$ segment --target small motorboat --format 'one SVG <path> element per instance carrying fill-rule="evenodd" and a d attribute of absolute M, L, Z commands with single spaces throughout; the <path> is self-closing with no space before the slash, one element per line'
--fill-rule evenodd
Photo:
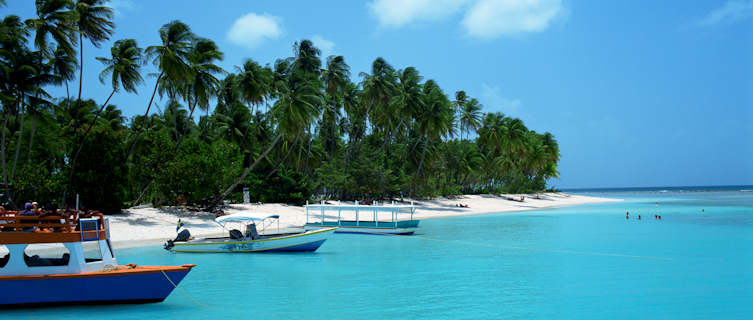
<path fill-rule="evenodd" d="M 235 252 L 250 253 L 273 252 L 315 252 L 337 228 L 335 227 L 312 231 L 296 230 L 280 232 L 278 215 L 271 215 L 264 218 L 258 218 L 242 213 L 218 217 L 214 220 L 218 225 L 228 232 L 228 236 L 222 237 L 191 239 L 189 230 L 183 230 L 175 240 L 168 240 L 164 249 L 175 252 L 207 253 L 216 252 Z M 273 222 L 277 222 L 277 230 L 269 230 Z"/>
<path fill-rule="evenodd" d="M 86 304 L 143 303 L 163 301 L 195 265 L 161 266 L 118 265 L 112 247 L 108 220 L 98 213 L 90 214 L 80 213 L 92 218 L 79 218 L 79 212 L 67 212 L 64 217 L 58 213 L 46 216 L 32 216 L 20 215 L 16 212 L 4 212 L 0 217 L 0 308 Z"/>

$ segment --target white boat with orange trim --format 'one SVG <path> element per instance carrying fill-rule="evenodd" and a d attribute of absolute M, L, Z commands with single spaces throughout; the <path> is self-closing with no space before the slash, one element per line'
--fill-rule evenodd
<path fill-rule="evenodd" d="M 112 247 L 109 235 L 109 223 L 101 214 L 95 213 L 92 218 L 78 218 L 77 214 L 68 217 L 58 216 L 22 216 L 15 212 L 0 213 L 0 293 L 0 308 L 81 304 L 146 303 L 163 301 L 195 265 L 169 266 L 139 266 L 134 264 L 118 265 Z"/>
<path fill-rule="evenodd" d="M 190 239 L 190 233 L 185 229 L 175 240 L 167 241 L 164 249 L 175 252 L 205 253 L 222 252 L 254 253 L 271 252 L 315 252 L 337 228 L 335 227 L 312 231 L 300 230 L 281 232 L 279 228 L 279 215 L 271 215 L 264 218 L 258 218 L 242 213 L 218 217 L 215 222 L 228 232 L 228 236 L 211 238 Z M 277 231 L 271 230 L 268 227 L 275 223 L 277 222 Z"/>

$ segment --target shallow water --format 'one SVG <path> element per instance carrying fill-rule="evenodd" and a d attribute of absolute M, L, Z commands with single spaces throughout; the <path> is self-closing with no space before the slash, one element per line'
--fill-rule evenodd
<path fill-rule="evenodd" d="M 753 319 L 753 192 L 658 193 L 603 193 L 601 196 L 625 198 L 623 202 L 514 213 L 426 220 L 421 222 L 420 233 L 411 237 L 391 236 L 335 235 L 313 254 L 170 254 L 158 247 L 117 250 L 119 263 L 157 264 L 166 265 L 193 263 L 198 265 L 164 303 L 155 304 L 56 308 L 2 311 L 0 318 L 21 319 L 146 319 L 290 318 L 299 319 L 355 319 L 430 318 L 435 319 L 498 318 L 670 318 L 687 319 L 700 318 Z M 653 219 L 654 213 L 663 216 L 661 221 Z M 631 219 L 625 220 L 625 211 L 630 211 Z"/>

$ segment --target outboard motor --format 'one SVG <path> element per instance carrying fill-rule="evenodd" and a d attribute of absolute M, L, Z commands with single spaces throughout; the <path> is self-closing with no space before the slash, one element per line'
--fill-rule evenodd
<path fill-rule="evenodd" d="M 239 230 L 235 229 L 231 230 L 230 229 L 229 235 L 230 233 L 230 238 L 237 240 L 243 240 L 243 235 Z"/>
<path fill-rule="evenodd" d="M 176 237 L 174 240 L 169 240 L 165 243 L 164 248 L 164 249 L 169 250 L 173 248 L 174 246 L 174 242 L 184 242 L 190 239 L 191 235 L 188 229 L 183 229 Z"/>

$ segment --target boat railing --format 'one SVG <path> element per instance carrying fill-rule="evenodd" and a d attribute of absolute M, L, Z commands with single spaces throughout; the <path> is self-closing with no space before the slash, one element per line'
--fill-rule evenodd
<path fill-rule="evenodd" d="M 19 215 L 19 212 L 11 211 L 0 214 L 0 231 L 5 232 L 22 232 L 34 228 L 48 232 L 73 232 L 80 223 L 80 218 L 84 219 L 85 216 L 90 216 L 97 219 L 97 230 L 105 230 L 105 221 L 101 213 L 84 213 L 74 212 L 65 216 L 57 215 L 28 216 L 24 215 Z"/>
<path fill-rule="evenodd" d="M 343 212 L 354 212 L 355 216 L 355 227 L 361 226 L 363 222 L 373 223 L 375 226 L 379 226 L 379 213 L 389 213 L 391 220 L 382 221 L 390 223 L 397 229 L 399 220 L 399 214 L 410 214 L 410 220 L 413 220 L 413 215 L 416 209 L 412 201 L 410 205 L 400 205 L 393 201 L 391 204 L 381 205 L 376 201 L 367 205 L 362 205 L 357 201 L 353 204 L 342 204 L 339 200 L 337 204 L 328 204 L 323 201 L 319 204 L 312 204 L 306 203 L 305 211 L 306 215 L 306 224 L 320 224 L 324 226 L 327 219 L 326 211 L 337 211 L 337 226 L 342 226 L 343 218 Z M 371 215 L 371 220 L 367 218 Z"/>

